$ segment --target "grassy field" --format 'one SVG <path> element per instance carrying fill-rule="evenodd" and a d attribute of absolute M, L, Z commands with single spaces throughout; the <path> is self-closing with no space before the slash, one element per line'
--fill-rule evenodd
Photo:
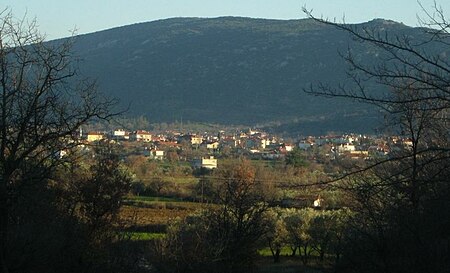
<path fill-rule="evenodd" d="M 272 256 L 272 255 L 271 251 L 269 247 L 265 247 L 267 248 L 263 248 L 258 251 L 258 254 L 261 256 L 267 257 L 268 256 Z M 291 255 L 292 251 L 291 251 L 290 247 L 283 247 L 280 254 L 282 256 L 287 256 Z"/>
<path fill-rule="evenodd" d="M 319 264 L 310 263 L 312 265 L 306 266 L 303 264 L 298 256 L 296 257 L 281 257 L 280 263 L 274 263 L 270 257 L 264 257 L 259 259 L 256 272 L 261 273 L 323 273 L 334 272 L 327 267 Z"/>
<path fill-rule="evenodd" d="M 164 180 L 168 182 L 173 182 L 177 184 L 197 184 L 199 179 L 195 177 L 165 177 Z"/>
<path fill-rule="evenodd" d="M 165 233 L 160 233 L 142 232 L 130 232 L 129 235 L 131 240 L 134 241 L 146 241 L 150 240 L 161 239 L 165 237 L 166 236 Z"/>
<path fill-rule="evenodd" d="M 126 200 L 136 201 L 151 202 L 179 202 L 183 200 L 181 200 L 176 198 L 166 197 L 159 197 L 141 196 L 129 196 L 131 197 L 127 197 Z"/>

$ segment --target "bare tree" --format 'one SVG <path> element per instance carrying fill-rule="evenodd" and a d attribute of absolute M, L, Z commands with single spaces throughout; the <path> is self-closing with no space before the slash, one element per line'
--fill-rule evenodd
<path fill-rule="evenodd" d="M 248 272 L 254 269 L 255 256 L 268 229 L 267 216 L 268 205 L 263 194 L 257 186 L 255 169 L 247 160 L 235 165 L 231 165 L 217 170 L 212 178 L 218 186 L 214 189 L 217 196 L 218 204 L 210 206 L 205 206 L 205 210 L 200 214 L 189 218 L 169 229 L 168 235 L 161 245 L 158 245 L 156 251 L 161 253 L 162 263 L 158 263 L 161 271 L 166 267 L 174 267 L 171 272 L 204 272 L 208 271 L 221 272 Z"/>
<path fill-rule="evenodd" d="M 347 32 L 357 42 L 362 43 L 376 50 L 379 55 L 371 62 L 362 62 L 354 53 L 351 48 L 342 55 L 349 65 L 348 76 L 352 84 L 344 84 L 336 87 L 323 83 L 308 90 L 310 94 L 334 97 L 343 97 L 375 105 L 385 112 L 390 128 L 398 132 L 409 143 L 395 147 L 388 158 L 375 161 L 364 168 L 343 176 L 354 176 L 345 183 L 341 181 L 340 185 L 353 197 L 353 209 L 357 212 L 353 218 L 352 254 L 346 256 L 355 264 L 359 266 L 359 270 L 383 272 L 396 272 L 403 271 L 416 272 L 433 271 L 442 272 L 450 266 L 445 258 L 449 253 L 445 246 L 449 241 L 449 236 L 442 232 L 450 227 L 448 211 L 450 188 L 448 181 L 450 162 L 449 112 L 450 108 L 450 60 L 449 56 L 450 34 L 450 25 L 441 8 L 436 3 L 433 11 L 429 12 L 422 7 L 427 17 L 421 21 L 424 28 L 414 29 L 415 36 L 407 31 L 398 33 L 393 29 L 343 24 L 316 18 L 308 10 L 303 9 L 311 18 Z M 370 81 L 386 86 L 386 92 L 375 92 L 366 85 Z M 356 255 L 355 260 L 350 257 Z"/>
<path fill-rule="evenodd" d="M 249 161 L 244 160 L 233 166 L 226 167 L 219 169 L 215 177 L 219 183 L 217 194 L 220 205 L 219 209 L 210 214 L 209 220 L 212 222 L 213 231 L 219 239 L 221 247 L 221 262 L 225 272 L 234 272 L 245 271 L 253 266 L 254 258 L 259 242 L 267 231 L 266 219 L 265 214 L 268 209 L 266 197 L 262 192 L 262 188 L 258 186 L 259 181 L 256 180 L 256 170 Z"/>
<path fill-rule="evenodd" d="M 72 39 L 54 42 L 44 42 L 44 38 L 38 32 L 35 21 L 28 22 L 26 19 L 16 20 L 9 10 L 4 10 L 0 15 L 0 168 L 1 172 L 0 191 L 0 268 L 1 272 L 8 272 L 7 250 L 9 221 L 14 216 L 10 214 L 10 205 L 16 195 L 20 195 L 17 186 L 22 183 L 26 183 L 23 177 L 32 177 L 29 181 L 36 179 L 42 179 L 62 160 L 57 155 L 59 151 L 72 148 L 78 144 L 73 137 L 81 125 L 94 118 L 107 118 L 111 116 L 110 110 L 114 102 L 100 96 L 95 87 L 95 83 L 91 81 L 77 77 L 77 71 L 74 65 L 74 56 L 71 52 Z M 41 172 L 29 173 L 31 165 L 40 167 Z"/>

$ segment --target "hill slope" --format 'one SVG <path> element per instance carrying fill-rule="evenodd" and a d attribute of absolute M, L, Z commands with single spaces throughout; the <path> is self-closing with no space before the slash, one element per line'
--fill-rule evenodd
<path fill-rule="evenodd" d="M 177 120 L 231 124 L 271 124 L 273 128 L 292 129 L 305 133 L 319 133 L 331 130 L 351 131 L 369 131 L 376 126 L 376 111 L 367 106 L 344 100 L 332 100 L 305 94 L 302 89 L 320 81 L 335 83 L 346 81 L 345 64 L 339 56 L 339 51 L 345 51 L 351 41 L 347 34 L 328 26 L 321 25 L 311 20 L 292 20 L 286 21 L 225 17 L 210 19 L 188 18 L 177 18 L 132 25 L 80 36 L 76 38 L 75 51 L 84 61 L 81 68 L 85 74 L 97 78 L 101 89 L 105 92 L 120 99 L 123 105 L 131 105 L 129 115 L 145 115 L 152 122 L 169 122 Z M 400 24 L 379 20 L 368 22 L 375 27 L 389 27 L 399 31 L 409 31 L 413 29 Z M 352 44 L 359 58 L 370 60 L 377 53 L 369 48 Z"/>

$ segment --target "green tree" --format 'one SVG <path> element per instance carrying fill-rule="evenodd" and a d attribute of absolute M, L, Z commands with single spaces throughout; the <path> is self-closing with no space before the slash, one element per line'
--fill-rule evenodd
<path fill-rule="evenodd" d="M 66 257 L 66 262 L 72 263 L 74 258 L 77 264 L 73 270 L 79 271 L 100 272 L 115 272 L 120 271 L 122 266 L 128 267 L 130 271 L 134 269 L 134 257 L 129 256 L 133 251 L 127 248 L 119 249 L 117 245 L 127 246 L 127 239 L 119 231 L 124 227 L 119 218 L 119 212 L 125 195 L 129 193 L 132 179 L 131 172 L 121 162 L 115 146 L 107 143 L 100 142 L 94 149 L 93 155 L 83 157 L 78 155 L 71 156 L 71 162 L 60 167 L 57 174 L 54 178 L 52 188 L 58 192 L 57 196 L 58 200 L 57 209 L 74 218 L 74 226 L 78 226 L 78 235 L 73 238 L 63 238 L 70 241 L 78 240 L 83 244 L 78 244 L 75 254 L 80 256 Z"/>
<path fill-rule="evenodd" d="M 311 246 L 311 236 L 309 232 L 312 218 L 316 212 L 312 209 L 307 209 L 295 210 L 293 209 L 286 212 L 284 219 L 286 227 L 288 234 L 289 241 L 294 254 L 295 249 L 297 248 L 301 257 L 302 261 L 305 265 L 308 264 L 312 249 Z"/>
<path fill-rule="evenodd" d="M 115 147 L 108 145 L 101 145 L 96 148 L 95 158 L 95 162 L 90 168 L 89 174 L 77 182 L 79 201 L 79 215 L 82 221 L 86 223 L 89 229 L 88 233 L 93 242 L 101 240 L 103 236 L 110 236 L 111 234 L 105 231 L 111 231 L 113 224 L 117 222 L 118 213 L 125 195 L 129 193 L 132 181 L 131 174 L 127 168 L 120 163 L 118 155 L 114 150 Z"/>
<path fill-rule="evenodd" d="M 282 211 L 278 209 L 272 209 L 268 211 L 267 216 L 268 230 L 264 237 L 264 238 L 268 245 L 272 254 L 275 263 L 280 263 L 280 255 L 282 250 L 284 246 L 287 246 L 288 240 L 288 234 L 283 217 Z"/>
<path fill-rule="evenodd" d="M 308 163 L 305 156 L 303 151 L 302 150 L 298 148 L 294 148 L 293 150 L 286 155 L 286 164 L 290 166 L 297 167 L 304 167 L 308 165 Z"/>
<path fill-rule="evenodd" d="M 328 250 L 332 238 L 332 225 L 333 225 L 331 212 L 324 211 L 320 211 L 312 218 L 310 224 L 308 233 L 310 234 L 311 240 L 311 245 L 312 249 L 318 253 L 320 258 L 320 261 L 323 262 L 325 254 Z"/>

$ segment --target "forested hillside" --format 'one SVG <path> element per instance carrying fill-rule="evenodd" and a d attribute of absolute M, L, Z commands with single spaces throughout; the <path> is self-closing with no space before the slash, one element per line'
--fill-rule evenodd
<path fill-rule="evenodd" d="M 346 84 L 348 80 L 345 72 L 347 65 L 339 55 L 351 46 L 357 59 L 374 61 L 380 52 L 375 48 L 368 45 L 354 43 L 347 33 L 311 20 L 273 20 L 226 17 L 212 19 L 178 18 L 131 25 L 75 37 L 75 52 L 82 58 L 81 69 L 86 75 L 98 78 L 99 87 L 105 92 L 120 99 L 123 106 L 129 108 L 129 115 L 144 115 L 152 122 L 172 122 L 177 120 L 231 124 L 268 125 L 275 130 L 308 133 L 321 133 L 332 130 L 372 131 L 379 124 L 374 117 L 378 115 L 372 108 L 346 100 L 329 100 L 304 94 L 303 89 L 319 82 Z M 417 39 L 418 30 L 395 22 L 378 19 L 364 24 L 368 28 L 387 30 L 394 34 L 410 36 Z M 384 88 L 372 83 L 370 92 L 380 92 Z"/>

